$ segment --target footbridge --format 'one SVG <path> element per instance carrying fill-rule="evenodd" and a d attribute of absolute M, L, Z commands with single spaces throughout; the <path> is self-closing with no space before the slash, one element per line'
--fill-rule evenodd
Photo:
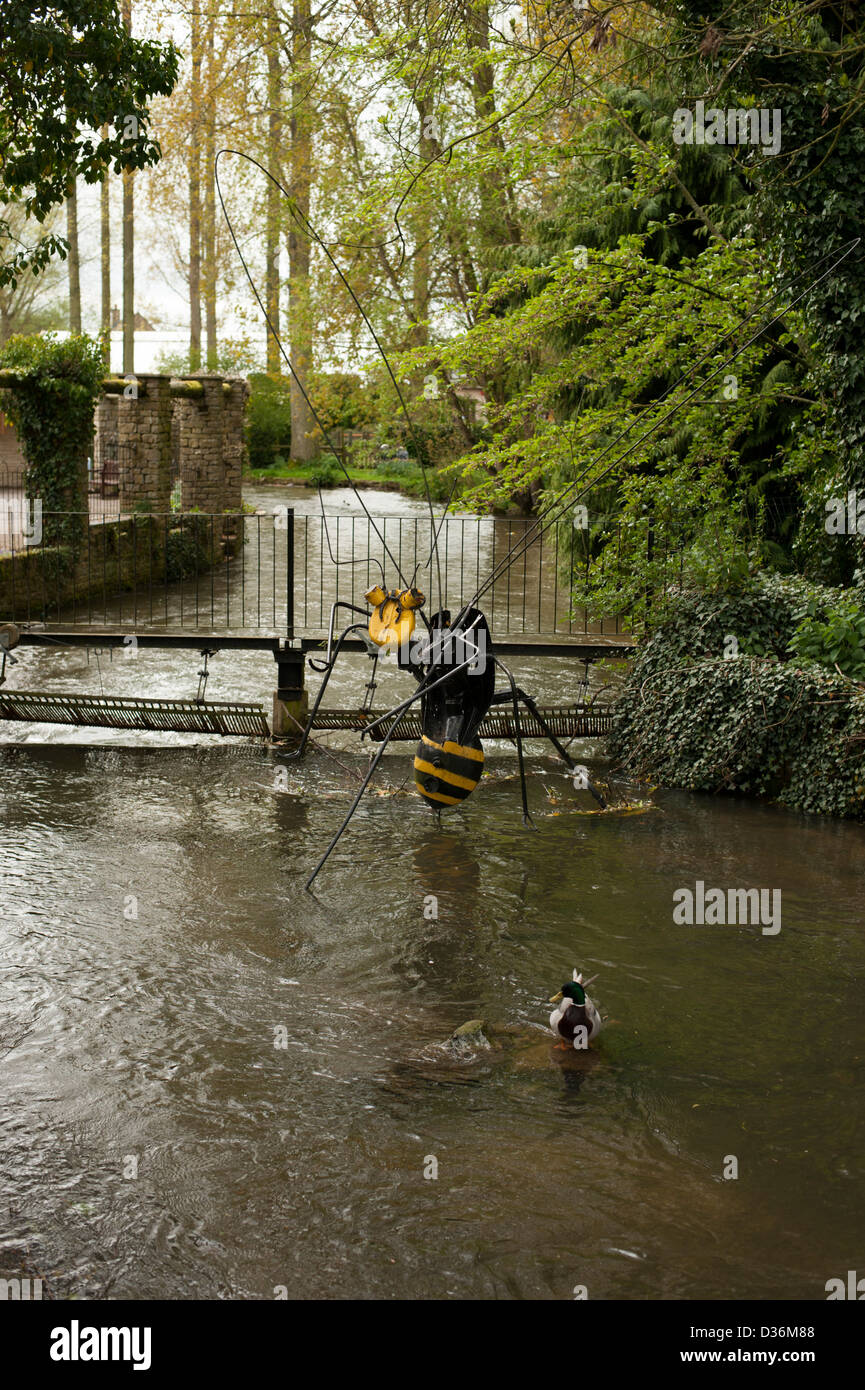
<path fill-rule="evenodd" d="M 0 721 L 46 722 L 69 725 L 291 739 L 308 717 L 307 658 L 325 657 L 332 604 L 364 606 L 364 591 L 382 578 L 388 588 L 414 581 L 427 592 L 427 611 L 437 610 L 440 568 L 442 600 L 454 612 L 474 597 L 489 575 L 501 571 L 481 599 L 497 654 L 509 666 L 544 656 L 562 660 L 566 704 L 538 708 L 543 721 L 559 736 L 596 737 L 609 731 L 611 706 L 589 695 L 588 667 L 597 661 L 628 659 L 634 644 L 620 615 L 598 620 L 572 605 L 585 558 L 575 539 L 531 540 L 531 520 L 482 517 L 446 517 L 438 531 L 440 567 L 430 564 L 431 523 L 414 515 L 298 514 L 285 506 L 248 514 L 138 514 L 94 520 L 73 514 L 41 516 L 39 532 L 0 553 Z M 16 666 L 23 648 L 51 650 L 189 650 L 203 657 L 205 678 L 195 699 L 158 699 L 145 693 L 115 695 L 25 689 Z M 205 698 L 207 662 L 223 652 L 267 653 L 276 665 L 272 709 L 252 702 L 209 701 Z M 314 729 L 361 732 L 385 712 L 370 708 L 370 686 L 361 676 L 356 707 L 318 709 Z M 484 720 L 482 737 L 514 738 L 514 715 L 499 707 Z M 416 740 L 421 729 L 418 709 L 406 713 L 393 737 Z M 361 634 L 349 633 L 342 642 L 343 652 L 370 654 Z M 543 732 L 529 713 L 520 716 L 520 731 L 529 738 Z M 379 724 L 370 736 L 381 739 L 388 726 Z M 345 606 L 337 611 L 348 624 L 353 616 Z"/>

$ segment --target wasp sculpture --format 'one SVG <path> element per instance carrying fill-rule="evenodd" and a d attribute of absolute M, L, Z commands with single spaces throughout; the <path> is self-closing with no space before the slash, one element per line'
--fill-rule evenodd
<path fill-rule="evenodd" d="M 483 720 L 493 705 L 511 703 L 519 771 L 524 825 L 534 828 L 528 808 L 519 705 L 524 705 L 570 769 L 576 766 L 528 694 L 517 686 L 512 674 L 494 652 L 490 630 L 483 612 L 472 604 L 464 606 L 455 617 L 443 607 L 429 620 L 424 617 L 425 595 L 415 587 L 386 590 L 383 584 L 372 587 L 365 595 L 370 611 L 342 600 L 332 604 L 326 659 L 309 658 L 311 667 L 324 676 L 297 749 L 290 757 L 302 756 L 327 686 L 346 637 L 360 631 L 375 663 L 383 653 L 394 653 L 399 668 L 411 674 L 418 684 L 414 695 L 363 725 L 362 736 L 376 736 L 381 745 L 352 806 L 306 884 L 308 888 L 334 848 L 353 815 L 385 749 L 411 704 L 420 702 L 421 736 L 414 756 L 414 785 L 421 798 L 437 812 L 460 805 L 477 787 L 484 769 L 484 752 L 479 732 Z M 340 607 L 364 616 L 365 622 L 350 622 L 334 641 L 335 616 Z M 497 692 L 495 688 L 496 668 L 507 678 L 507 688 Z M 598 789 L 589 782 L 589 789 L 603 808 L 606 804 Z M 416 632 L 417 615 L 422 616 L 426 630 L 422 635 Z"/>

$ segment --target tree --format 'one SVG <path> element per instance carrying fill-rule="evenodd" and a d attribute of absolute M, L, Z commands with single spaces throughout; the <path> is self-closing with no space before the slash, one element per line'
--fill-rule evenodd
<path fill-rule="evenodd" d="M 267 369 L 270 374 L 280 372 L 280 358 L 278 338 L 280 323 L 279 264 L 282 215 L 281 193 L 275 183 L 269 180 L 267 189 L 265 279 L 265 303 L 269 324 L 267 334 Z M 281 163 L 283 132 L 281 101 L 282 76 L 281 72 L 279 23 L 275 0 L 268 0 L 266 19 L 267 84 L 267 168 L 273 179 L 281 180 Z"/>
<path fill-rule="evenodd" d="M 201 229 L 202 261 L 201 283 L 205 325 L 205 361 L 208 371 L 216 370 L 218 353 L 217 330 L 217 306 L 216 229 L 214 163 L 216 148 L 217 96 L 218 73 L 215 51 L 216 15 L 216 0 L 207 0 L 204 48 L 206 59 L 206 91 L 203 97 L 203 142 L 204 194 Z"/>
<path fill-rule="evenodd" d="M 122 173 L 123 208 L 122 221 L 122 320 L 123 335 L 122 368 L 124 374 L 134 374 L 134 168 L 124 167 Z M 122 0 L 122 14 L 124 27 L 131 35 L 131 0 Z"/>
<path fill-rule="evenodd" d="M 304 394 L 308 387 L 312 362 L 313 340 L 310 293 L 310 238 L 305 226 L 309 217 L 312 182 L 312 105 L 310 95 L 313 26 L 310 0 L 294 0 L 291 41 L 290 191 L 296 212 L 290 219 L 288 234 L 289 278 L 289 305 L 288 312 L 290 356 L 296 378 L 292 377 L 291 394 L 292 408 L 291 457 L 300 462 L 314 457 L 317 447 L 313 435 L 313 419 Z"/>
<path fill-rule="evenodd" d="M 0 345 L 4 344 L 12 334 L 27 335 L 43 330 L 65 328 L 68 324 L 68 313 L 58 296 L 62 279 L 61 262 L 53 261 L 37 276 L 30 274 L 20 277 L 16 283 L 0 284 Z M 34 243 L 36 239 L 46 231 L 51 231 L 58 218 L 57 210 L 50 213 L 41 227 L 32 219 L 27 218 L 21 204 L 0 206 L 0 220 L 7 226 L 12 243 L 21 249 Z"/>
<path fill-rule="evenodd" d="M 173 46 L 133 39 L 121 22 L 113 0 L 4 0 L 0 25 L 0 68 L 4 98 L 0 112 L 0 198 L 7 203 L 20 203 L 39 223 L 68 197 L 71 181 L 80 176 L 87 183 L 97 182 L 110 165 L 116 172 L 153 165 L 159 158 L 158 144 L 148 133 L 148 99 L 154 94 L 171 92 L 177 76 L 177 53 Z M 54 254 L 64 255 L 67 244 L 55 229 L 24 250 L 11 248 L 7 223 L 0 223 L 0 284 L 15 283 L 26 268 L 42 269 Z M 109 136 L 97 133 L 108 125 Z"/>
<path fill-rule="evenodd" d="M 191 65 L 191 81 L 190 90 L 191 124 L 188 145 L 189 252 L 188 269 L 188 292 L 190 312 L 190 333 L 189 366 L 192 371 L 199 371 L 201 363 L 201 153 L 200 142 L 201 70 L 202 57 L 200 0 L 193 0 L 191 12 L 190 51 Z"/>
<path fill-rule="evenodd" d="M 80 257 L 78 233 L 78 208 L 77 191 L 74 180 L 66 204 L 67 218 L 66 238 L 68 246 L 69 318 L 69 329 L 72 334 L 81 334 L 81 306 Z"/>
<path fill-rule="evenodd" d="M 111 267 L 110 256 L 111 242 L 110 219 L 110 188 L 108 171 L 104 171 L 100 191 L 100 254 L 101 288 L 100 337 L 106 369 L 110 372 L 111 290 Z M 103 126 L 102 133 L 104 139 L 107 135 L 107 127 Z"/>

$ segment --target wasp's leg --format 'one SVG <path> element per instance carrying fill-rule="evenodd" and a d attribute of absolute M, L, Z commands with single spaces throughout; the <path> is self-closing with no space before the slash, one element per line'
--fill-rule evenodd
<path fill-rule="evenodd" d="M 544 730 L 545 734 L 569 768 L 574 769 L 576 765 L 547 724 L 533 700 L 519 688 L 517 693 L 534 719 L 539 723 Z M 607 808 L 607 803 L 602 794 L 586 775 L 586 787 L 603 810 Z"/>
<path fill-rule="evenodd" d="M 536 829 L 528 810 L 527 791 L 522 744 L 522 738 L 519 714 L 519 700 L 518 691 L 512 674 L 499 658 L 493 657 L 495 664 L 504 672 L 509 682 L 514 721 L 514 728 L 519 770 L 524 825 Z M 494 702 L 500 702 L 495 696 Z"/>
<path fill-rule="evenodd" d="M 402 719 L 404 711 L 400 711 L 397 715 L 392 725 L 388 730 L 379 747 L 352 805 L 325 852 L 316 865 L 305 886 L 308 891 L 319 872 L 329 857 L 351 820 L 387 746 Z"/>
<path fill-rule="evenodd" d="M 340 635 L 335 645 L 332 649 L 332 630 L 329 638 L 328 649 L 328 659 L 322 663 L 310 661 L 311 668 L 324 674 L 311 711 L 306 722 L 298 748 L 285 755 L 291 759 L 300 758 L 304 752 L 318 711 L 344 640 L 351 633 L 358 630 L 366 631 L 366 625 L 354 623 L 348 626 Z"/>
<path fill-rule="evenodd" d="M 320 672 L 325 670 L 332 662 L 333 642 L 335 615 L 337 608 L 345 608 L 352 612 L 362 614 L 366 620 L 364 624 L 355 624 L 354 627 L 363 628 L 367 626 L 369 617 L 369 611 L 347 601 L 337 600 L 331 607 L 328 630 L 328 640 L 327 651 L 324 662 L 319 662 L 310 658 L 310 666 L 315 670 Z M 350 629 L 346 628 L 340 638 L 340 642 Z"/>

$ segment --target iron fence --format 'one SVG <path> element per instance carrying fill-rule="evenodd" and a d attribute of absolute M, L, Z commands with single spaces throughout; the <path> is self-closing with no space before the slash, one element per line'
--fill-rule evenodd
<path fill-rule="evenodd" d="M 617 635 L 622 631 L 621 614 L 597 621 L 571 606 L 582 560 L 576 545 L 564 546 L 558 534 L 531 538 L 531 520 L 448 516 L 438 530 L 439 561 L 430 557 L 432 533 L 429 519 L 418 516 L 296 515 L 284 506 L 252 515 L 195 513 L 95 515 L 92 503 L 90 513 L 44 513 L 38 518 L 25 507 L 0 533 L 0 616 L 17 622 L 114 628 L 166 627 L 275 632 L 279 635 L 325 635 L 333 602 L 346 600 L 364 608 L 366 590 L 379 581 L 388 589 L 414 583 L 426 592 L 428 612 L 439 607 L 439 573 L 442 605 L 454 610 L 471 601 L 498 567 L 502 572 L 480 599 L 493 631 L 500 636 Z"/>
<path fill-rule="evenodd" d="M 0 554 L 0 615 L 22 625 L 43 624 L 49 629 L 99 628 L 117 631 L 157 629 L 268 633 L 283 637 L 293 635 L 294 555 L 291 516 L 192 513 L 148 514 L 94 519 L 84 513 L 41 513 L 36 534 L 22 542 L 14 537 L 5 554 Z"/>
<path fill-rule="evenodd" d="M 331 604 L 337 599 L 364 605 L 364 594 L 373 584 L 382 582 L 389 589 L 414 583 L 425 592 L 428 610 L 439 608 L 439 572 L 441 577 L 441 605 L 455 612 L 482 591 L 481 604 L 494 633 L 501 635 L 619 635 L 623 630 L 621 613 L 594 619 L 585 608 L 574 608 L 572 597 L 587 569 L 589 553 L 583 554 L 576 540 L 557 527 L 538 535 L 534 518 L 446 517 L 438 529 L 438 564 L 432 551 L 433 529 L 428 516 L 371 516 L 336 513 L 294 517 L 297 576 L 295 599 L 298 628 L 313 634 L 327 629 Z M 489 577 L 498 573 L 498 577 L 485 589 Z"/>
<path fill-rule="evenodd" d="M 454 612 L 477 599 L 498 637 L 618 636 L 630 630 L 636 606 L 649 600 L 657 611 L 688 582 L 684 556 L 694 532 L 694 518 L 657 512 L 638 526 L 595 512 L 590 530 L 560 524 L 541 535 L 533 518 L 448 516 L 437 526 L 438 560 L 433 551 L 433 526 L 423 514 L 366 516 L 347 512 L 301 516 L 282 505 L 255 514 L 145 513 L 122 515 L 101 509 L 102 498 L 90 497 L 90 513 L 37 513 L 21 490 L 12 499 L 0 490 L 0 619 L 69 626 L 193 628 L 321 637 L 326 634 L 333 602 L 342 601 L 365 607 L 364 594 L 377 583 L 389 590 L 414 584 L 425 592 L 427 613 L 443 606 Z M 651 563 L 641 569 L 632 563 L 638 553 Z"/>

